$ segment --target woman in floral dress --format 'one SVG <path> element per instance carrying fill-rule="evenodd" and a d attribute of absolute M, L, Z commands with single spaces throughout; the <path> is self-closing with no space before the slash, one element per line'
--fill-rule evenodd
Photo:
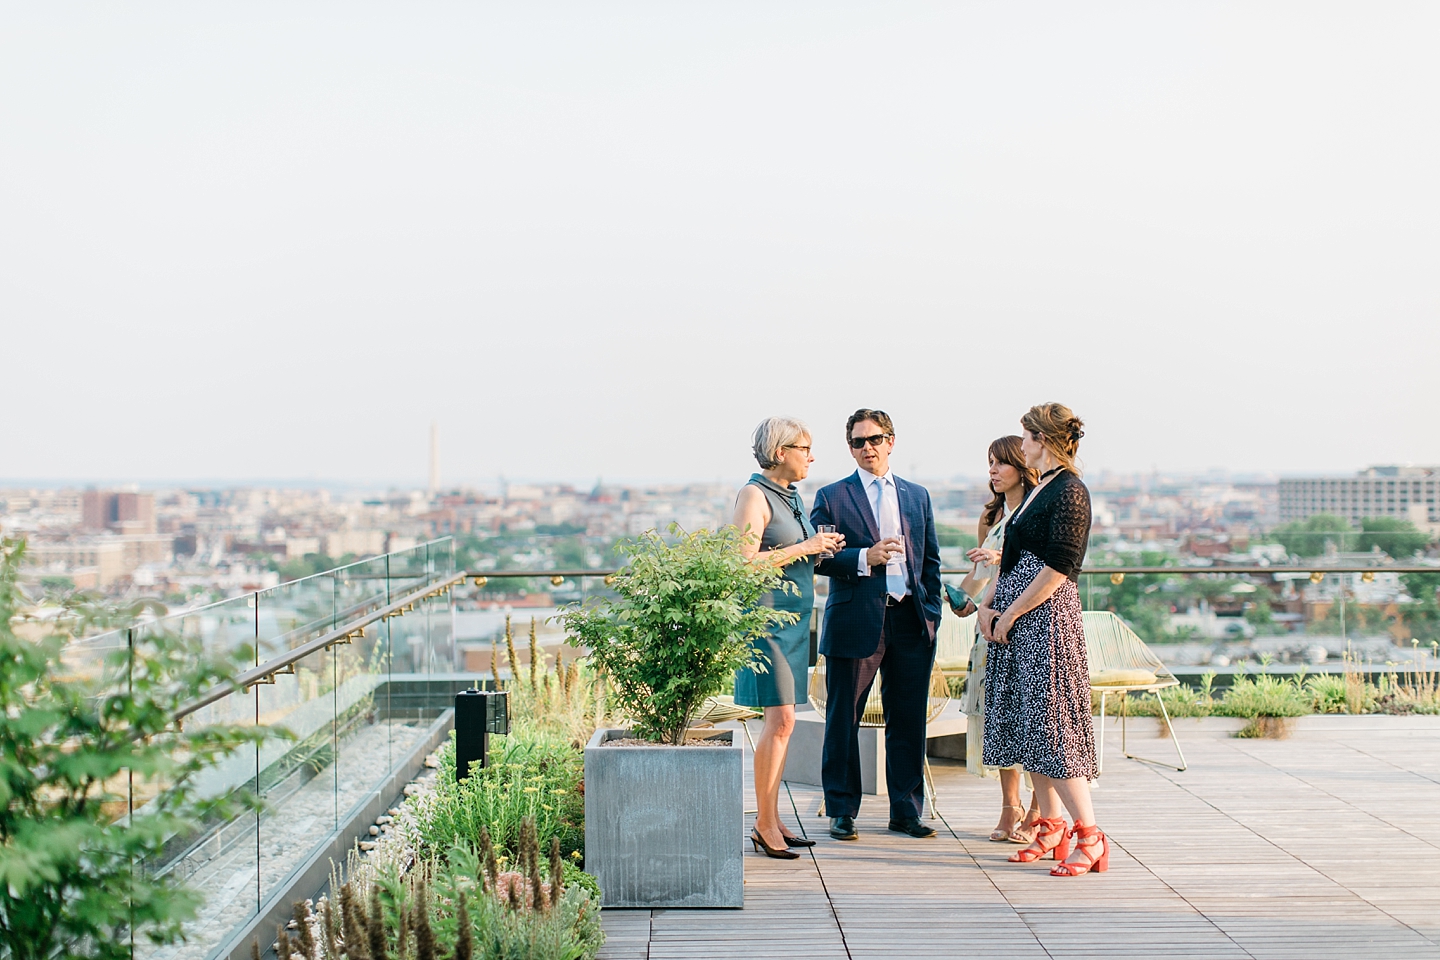
<path fill-rule="evenodd" d="M 1074 463 L 1084 425 L 1067 406 L 1053 403 L 1034 406 L 1022 418 L 1022 446 L 1027 464 L 1039 472 L 1041 481 L 1008 520 L 999 576 L 988 589 L 976 617 L 988 643 L 984 764 L 998 768 L 1020 763 L 1031 776 L 1042 814 L 1034 841 L 1009 859 L 1028 863 L 1052 855 L 1061 862 L 1050 873 L 1059 877 L 1108 870 L 1109 846 L 1095 821 L 1088 782 L 1098 775 L 1089 676 L 1077 579 L 1087 547 L 1091 516 L 1090 497 Z M 1064 815 L 1067 810 L 1075 824 L 1067 830 Z"/>

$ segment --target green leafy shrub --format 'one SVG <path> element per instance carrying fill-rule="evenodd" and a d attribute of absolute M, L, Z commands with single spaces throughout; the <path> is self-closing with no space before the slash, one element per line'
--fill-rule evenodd
<path fill-rule="evenodd" d="M 580 646 L 589 648 L 591 661 L 602 670 L 619 714 L 630 721 L 635 736 L 658 742 L 681 744 L 689 722 L 706 698 L 717 693 L 737 668 L 750 663 L 763 668 L 763 661 L 749 642 L 766 634 L 774 623 L 794 623 L 797 616 L 761 604 L 767 592 L 782 585 L 779 569 L 769 564 L 748 562 L 741 553 L 742 535 L 732 528 L 685 534 L 672 524 L 673 543 L 652 532 L 620 548 L 631 560 L 612 585 L 618 597 L 570 608 L 559 617 Z"/>
<path fill-rule="evenodd" d="M 1223 697 L 1214 708 L 1213 715 L 1252 719 L 1259 717 L 1294 717 L 1313 713 L 1313 705 L 1311 699 L 1295 679 L 1278 677 L 1264 673 L 1253 675 L 1237 675 Z"/>
<path fill-rule="evenodd" d="M 0 797 L 0 955 L 26 960 L 57 957 L 129 958 L 131 932 L 156 943 L 173 943 L 182 937 L 182 924 L 195 916 L 201 899 L 173 873 L 150 872 L 141 867 L 198 822 L 229 818 L 258 803 L 246 792 L 204 799 L 195 786 L 201 774 L 244 746 L 258 743 L 274 732 L 262 727 L 194 724 L 179 728 L 173 719 L 179 707 L 217 686 L 226 684 L 248 664 L 249 650 L 213 656 L 198 643 L 148 630 L 129 648 L 111 653 L 101 669 L 72 670 L 65 657 L 67 637 L 60 633 L 21 639 L 11 627 L 20 596 L 16 581 L 24 544 L 6 540 L 0 544 Z M 132 782 L 136 794 L 146 800 L 127 816 Z"/>
<path fill-rule="evenodd" d="M 1311 700 L 1313 711 L 1322 714 L 1336 714 L 1349 712 L 1350 696 L 1346 677 L 1342 675 L 1328 674 L 1318 674 L 1305 681 L 1304 688 Z"/>
<path fill-rule="evenodd" d="M 418 849 L 422 856 L 437 856 L 457 844 L 476 844 L 483 828 L 493 839 L 503 857 L 518 855 L 522 820 L 533 817 L 542 843 L 558 838 L 567 857 L 576 852 L 583 854 L 583 754 L 567 739 L 518 725 L 510 735 L 492 740 L 490 763 L 477 774 L 456 782 L 453 738 L 438 751 L 439 769 L 434 792 L 411 800 L 415 812 Z"/>

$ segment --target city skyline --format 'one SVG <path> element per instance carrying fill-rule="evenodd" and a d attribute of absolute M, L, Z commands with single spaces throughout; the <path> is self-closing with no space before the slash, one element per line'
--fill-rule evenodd
<path fill-rule="evenodd" d="M 172 489 L 324 489 L 347 492 L 409 489 L 442 492 L 460 490 L 497 491 L 502 483 L 558 485 L 587 489 L 597 484 L 625 486 L 704 484 L 734 482 L 738 485 L 759 468 L 752 462 L 739 468 L 746 472 L 728 476 L 608 476 L 597 472 L 562 475 L 510 473 L 454 478 L 445 475 L 440 465 L 430 460 L 412 476 L 378 477 L 258 476 L 242 477 L 190 476 L 164 477 L 129 477 L 100 475 L 81 477 L 0 476 L 0 490 L 30 487 L 37 489 L 121 489 L 132 487 L 147 490 Z M 1146 469 L 1113 469 L 1085 464 L 1082 456 L 1079 464 L 1086 478 L 1120 478 L 1126 480 L 1149 477 L 1193 481 L 1208 479 L 1244 483 L 1278 483 L 1281 479 L 1315 477 L 1353 477 L 1372 469 L 1392 467 L 1440 469 L 1431 464 L 1408 460 L 1391 459 L 1338 470 L 1234 470 L 1219 466 L 1202 469 L 1168 469 L 1159 465 Z M 984 483 L 984 470 L 935 476 L 913 470 L 896 456 L 895 471 L 917 481 L 947 484 Z M 808 487 L 838 479 L 854 471 L 854 462 L 845 463 L 838 472 L 827 472 L 817 466 L 803 484 Z"/>

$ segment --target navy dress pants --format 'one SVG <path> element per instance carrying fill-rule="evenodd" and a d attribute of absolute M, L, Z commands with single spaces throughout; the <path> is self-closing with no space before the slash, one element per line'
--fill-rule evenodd
<path fill-rule="evenodd" d="M 923 767 L 926 744 L 925 731 L 934 649 L 924 631 L 913 598 L 907 597 L 903 602 L 886 608 L 881 638 L 876 652 L 867 658 L 826 657 L 827 708 L 822 763 L 822 779 L 827 817 L 856 816 L 860 807 L 862 788 L 859 742 L 860 719 L 874 679 L 879 672 L 885 720 L 886 772 L 891 819 L 923 816 Z"/>

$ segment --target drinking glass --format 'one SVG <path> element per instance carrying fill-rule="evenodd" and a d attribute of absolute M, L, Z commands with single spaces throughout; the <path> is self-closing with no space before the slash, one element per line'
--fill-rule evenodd
<path fill-rule="evenodd" d="M 828 533 L 833 534 L 837 532 L 837 526 L 833 524 L 820 524 L 816 526 L 817 533 Z M 819 559 L 824 559 L 833 558 L 835 554 L 833 551 L 823 551 L 818 556 Z"/>

